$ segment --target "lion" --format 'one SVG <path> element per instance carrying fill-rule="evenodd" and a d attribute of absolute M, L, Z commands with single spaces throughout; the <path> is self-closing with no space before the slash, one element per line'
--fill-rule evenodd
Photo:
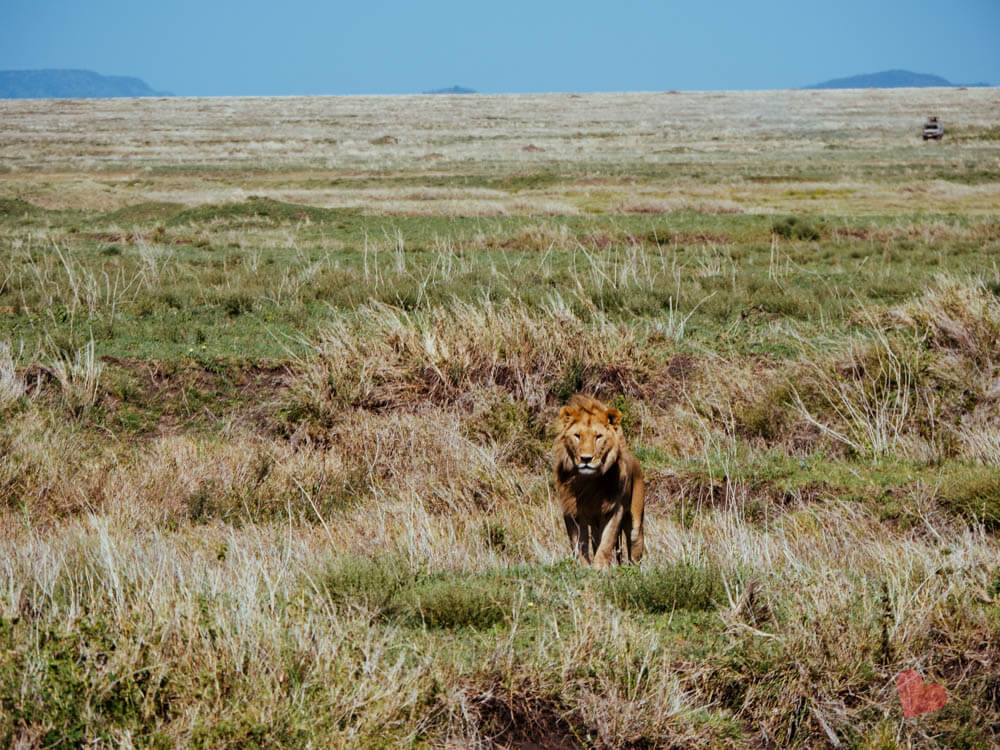
<path fill-rule="evenodd" d="M 560 410 L 560 431 L 554 446 L 554 468 L 558 497 L 571 545 L 578 560 L 600 570 L 611 565 L 613 555 L 616 562 L 622 563 L 622 542 L 624 542 L 625 562 L 633 564 L 640 562 L 644 552 L 644 482 L 640 464 L 627 448 L 621 426 L 622 412 L 584 394 L 577 394 Z"/>

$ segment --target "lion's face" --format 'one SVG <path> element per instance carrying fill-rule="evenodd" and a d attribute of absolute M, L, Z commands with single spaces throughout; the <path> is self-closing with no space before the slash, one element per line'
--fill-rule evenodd
<path fill-rule="evenodd" d="M 622 436 L 620 424 L 622 414 L 616 409 L 609 409 L 593 400 L 586 402 L 580 400 L 563 407 L 560 413 L 561 431 L 557 441 L 562 467 L 567 471 L 573 471 L 582 476 L 593 476 L 606 473 L 618 460 Z"/>

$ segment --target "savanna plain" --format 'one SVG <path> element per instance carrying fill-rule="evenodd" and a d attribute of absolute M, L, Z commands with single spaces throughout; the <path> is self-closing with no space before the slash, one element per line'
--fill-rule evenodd
<path fill-rule="evenodd" d="M 910 90 L 0 102 L 0 744 L 13 747 L 490 747 L 529 748 L 992 747 L 1000 743 L 1000 100 L 998 88 Z M 614 405 L 647 478 L 646 555 L 641 564 L 596 572 L 574 563 L 556 502 L 549 457 L 559 405 L 580 390 Z M 946 689 L 945 707 L 904 719 L 894 678 L 908 668 Z M 919 129 L 931 113 L 945 121 L 944 141 L 922 143 Z"/>

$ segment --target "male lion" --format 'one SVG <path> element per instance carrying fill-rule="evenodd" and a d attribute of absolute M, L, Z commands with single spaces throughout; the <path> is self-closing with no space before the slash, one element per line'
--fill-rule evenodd
<path fill-rule="evenodd" d="M 627 449 L 621 427 L 621 412 L 585 395 L 577 394 L 560 410 L 560 431 L 554 446 L 554 466 L 558 495 L 570 541 L 578 560 L 599 569 L 609 567 L 613 553 L 617 562 L 622 562 L 621 541 L 625 542 L 626 562 L 638 563 L 644 552 L 643 516 L 644 512 L 644 483 L 639 462 Z"/>

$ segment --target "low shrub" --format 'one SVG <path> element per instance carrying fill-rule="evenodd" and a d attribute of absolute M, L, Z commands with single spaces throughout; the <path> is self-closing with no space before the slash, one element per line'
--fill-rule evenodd
<path fill-rule="evenodd" d="M 791 216 L 780 220 L 774 221 L 771 226 L 772 233 L 787 239 L 802 240 L 816 240 L 820 239 L 821 233 L 814 225 L 807 220 L 796 216 Z"/>
<path fill-rule="evenodd" d="M 254 307 L 254 301 L 250 295 L 239 293 L 231 293 L 220 296 L 218 303 L 229 317 L 233 318 L 252 311 Z"/>
<path fill-rule="evenodd" d="M 343 607 L 359 607 L 377 614 L 385 614 L 395 611 L 398 606 L 398 597 L 403 588 L 413 584 L 415 575 L 407 561 L 396 554 L 377 558 L 367 558 L 352 556 L 339 558 L 330 563 L 318 580 L 319 588 L 337 605 Z"/>
<path fill-rule="evenodd" d="M 507 394 L 500 393 L 491 398 L 462 428 L 466 436 L 482 444 L 502 446 L 504 455 L 513 461 L 540 470 L 547 467 L 551 440 L 548 434 L 548 423 L 538 411 L 521 402 L 515 400 Z"/>
<path fill-rule="evenodd" d="M 503 622 L 513 608 L 513 593 L 504 583 L 462 578 L 448 578 L 425 582 L 406 593 L 406 608 L 408 619 L 421 623 L 431 628 L 452 629 L 466 627 L 483 630 Z"/>
<path fill-rule="evenodd" d="M 724 585 L 721 571 L 717 566 L 697 564 L 689 561 L 680 561 L 643 570 L 635 567 L 621 567 L 612 571 L 600 582 L 599 589 L 603 597 L 619 608 L 651 613 L 669 612 L 676 609 L 703 610 L 713 609 L 724 597 Z"/>
<path fill-rule="evenodd" d="M 790 412 L 794 402 L 794 396 L 790 383 L 786 380 L 775 383 L 764 391 L 760 398 L 743 405 L 737 410 L 735 416 L 741 433 L 749 437 L 757 437 L 769 442 L 775 442 L 785 437 L 791 420 Z"/>
<path fill-rule="evenodd" d="M 400 555 L 388 554 L 380 557 L 368 558 L 353 556 L 341 557 L 331 562 L 317 579 L 318 588 L 338 607 L 362 609 L 378 616 L 396 619 L 405 624 L 442 629 L 466 628 L 487 629 L 504 621 L 514 608 L 515 593 L 509 581 L 471 576 L 463 573 L 436 574 L 432 577 L 423 577 Z"/>

